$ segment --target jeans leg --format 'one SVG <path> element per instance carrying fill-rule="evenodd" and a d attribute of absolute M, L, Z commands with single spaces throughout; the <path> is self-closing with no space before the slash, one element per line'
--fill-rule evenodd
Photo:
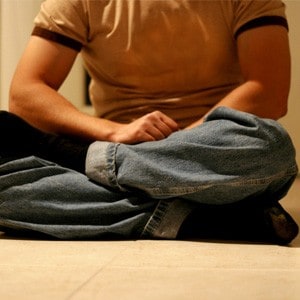
<path fill-rule="evenodd" d="M 86 176 L 75 171 L 62 167 L 50 162 L 32 156 L 3 163 L 0 167 L 0 228 L 21 231 L 30 231 L 42 233 L 55 237 L 65 239 L 78 239 L 112 237 L 135 238 L 140 236 L 143 231 L 157 204 L 157 200 L 150 199 L 146 197 L 135 196 L 129 193 L 116 192 L 89 181 Z"/>
<path fill-rule="evenodd" d="M 88 152 L 86 167 L 86 173 L 92 179 L 101 183 L 123 191 L 141 191 L 151 197 L 158 199 L 166 199 L 176 197 L 198 203 L 213 204 L 226 204 L 236 202 L 250 197 L 259 199 L 263 194 L 267 200 L 279 200 L 287 191 L 297 172 L 297 167 L 295 161 L 295 150 L 287 133 L 276 121 L 259 118 L 253 115 L 222 107 L 212 112 L 201 126 L 193 129 L 174 133 L 165 140 L 134 145 L 128 145 L 97 142 L 91 145 Z"/>
<path fill-rule="evenodd" d="M 70 168 L 83 173 L 88 144 L 58 136 L 44 133 L 34 128 L 17 116 L 5 111 L 0 111 L 0 127 L 4 129 L 1 134 L 0 161 L 2 173 L 0 185 L 4 185 L 3 190 L 0 189 L 0 226 L 6 231 L 13 228 L 22 231 L 27 230 L 34 231 L 62 238 L 82 238 L 118 235 L 129 237 L 139 236 L 141 232 L 144 238 L 162 237 L 167 238 L 175 238 L 182 223 L 191 210 L 189 206 L 179 201 L 161 203 L 157 204 L 157 200 L 149 199 L 144 195 L 136 196 L 126 193 L 113 192 L 90 182 L 84 176 L 61 167 Z M 60 167 L 50 163 L 51 167 L 45 167 L 41 168 L 41 164 L 50 164 L 38 158 L 60 164 Z M 134 204 L 130 213 L 130 206 L 126 208 L 128 216 L 124 212 L 126 202 Z M 170 207 L 176 207 L 176 217 L 171 213 Z M 94 225 L 89 224 L 91 219 L 98 218 Z M 139 216 L 131 217 L 135 212 L 139 212 Z M 21 185 L 26 188 L 21 194 Z M 66 221 L 61 221 L 63 215 Z M 30 157 L 32 155 L 40 157 Z M 108 206 L 107 202 L 111 202 Z"/>

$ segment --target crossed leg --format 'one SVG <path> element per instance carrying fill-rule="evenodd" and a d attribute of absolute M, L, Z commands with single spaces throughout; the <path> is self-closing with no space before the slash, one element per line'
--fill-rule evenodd
<path fill-rule="evenodd" d="M 15 134 L 6 135 L 0 150 L 1 157 L 5 160 L 8 156 L 23 157 L 34 155 L 53 161 L 67 167 L 83 172 L 87 149 L 87 174 L 91 179 L 109 187 L 105 189 L 97 185 L 101 190 L 98 195 L 91 193 L 92 197 L 103 203 L 109 193 L 117 193 L 123 200 L 128 193 L 139 199 L 134 205 L 143 207 L 145 198 L 152 209 L 145 211 L 141 209 L 140 214 L 147 217 L 133 227 L 144 228 L 159 217 L 161 223 L 165 217 L 161 213 L 171 209 L 168 204 L 175 203 L 174 198 L 180 198 L 182 202 L 188 203 L 196 216 L 188 227 L 196 234 L 199 228 L 197 220 L 200 215 L 196 212 L 204 209 L 200 204 L 218 206 L 218 210 L 230 211 L 237 215 L 242 210 L 228 209 L 228 203 L 239 203 L 248 199 L 256 209 L 256 202 L 267 200 L 268 204 L 258 208 L 259 212 L 267 211 L 268 221 L 273 229 L 283 214 L 285 221 L 272 235 L 287 243 L 297 235 L 297 226 L 290 217 L 277 203 L 287 192 L 297 172 L 297 168 L 294 161 L 294 149 L 285 131 L 275 122 L 262 120 L 253 116 L 226 109 L 217 109 L 202 126 L 193 130 L 175 133 L 165 140 L 159 142 L 138 144 L 134 146 L 99 142 L 88 145 L 39 132 L 16 117 L 6 113 L 0 114 L 0 125 L 7 129 L 8 123 L 15 130 Z M 65 203 L 61 207 L 64 215 L 69 216 L 72 207 L 82 207 L 84 198 L 90 199 L 77 191 L 84 189 L 89 190 L 85 185 L 95 184 L 86 180 L 80 189 L 61 178 L 57 182 L 65 187 L 60 194 L 52 193 L 58 189 L 52 185 L 52 177 L 53 167 L 48 167 L 43 175 L 44 185 L 29 193 L 29 198 L 35 195 L 39 201 L 33 203 L 26 212 L 25 219 L 31 219 L 33 214 L 39 210 L 37 204 L 43 199 L 45 209 L 41 214 L 54 215 L 49 207 L 54 207 L 53 202 Z M 14 174 L 7 183 L 6 177 L 2 177 L 1 181 L 5 187 L 0 190 L 0 200 L 8 204 L 8 198 L 19 199 L 11 190 L 7 195 L 7 184 L 11 188 L 18 187 L 16 179 L 23 172 L 14 172 L 11 164 L 8 172 Z M 80 195 L 75 204 L 65 201 L 71 186 L 75 189 L 72 194 Z M 73 219 L 74 224 L 83 222 L 85 213 L 94 205 Z M 48 221 L 46 228 L 52 228 L 56 221 Z M 71 182 L 76 182 L 78 175 L 71 174 Z M 73 226 L 68 236 L 77 236 Z M 30 167 L 31 173 L 37 174 L 36 167 Z M 9 206 L 12 211 L 16 212 L 18 206 Z M 92 236 L 89 232 L 85 226 L 86 236 Z M 284 226 L 284 234 L 277 234 Z M 121 214 L 121 210 L 116 209 L 114 214 Z M 26 201 L 21 202 L 21 207 L 26 206 Z M 133 235 L 128 230 L 124 236 Z M 44 200 L 44 193 L 51 196 Z M 172 206 L 173 210 L 178 211 L 178 207 Z M 56 165 L 56 171 L 63 170 Z M 265 214 L 260 214 L 261 218 L 265 219 Z M 102 215 L 99 211 L 99 220 Z M 1 205 L 2 210 L 5 205 Z"/>

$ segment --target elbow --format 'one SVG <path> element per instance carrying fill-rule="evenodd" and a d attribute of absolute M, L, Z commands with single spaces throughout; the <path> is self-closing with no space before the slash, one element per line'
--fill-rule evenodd
<path fill-rule="evenodd" d="M 12 83 L 10 87 L 9 94 L 9 111 L 13 113 L 22 117 L 24 114 L 26 110 L 26 103 L 28 106 L 28 100 L 25 99 L 30 99 L 28 95 L 28 91 L 27 91 L 21 86 L 17 84 L 13 83 Z"/>
<path fill-rule="evenodd" d="M 21 101 L 22 103 L 21 94 L 16 87 L 12 86 L 10 87 L 9 96 L 9 111 L 13 113 L 17 114 L 20 106 Z"/>
<path fill-rule="evenodd" d="M 280 101 L 272 101 L 268 107 L 266 107 L 267 111 L 266 115 L 271 119 L 278 120 L 287 115 L 288 109 L 287 100 L 285 99 L 280 99 Z"/>
<path fill-rule="evenodd" d="M 277 111 L 272 113 L 272 114 L 269 118 L 274 120 L 278 120 L 284 117 L 285 115 L 286 117 L 287 111 L 288 110 L 279 110 Z"/>
<path fill-rule="evenodd" d="M 280 119 L 287 115 L 288 110 L 287 107 L 287 106 L 285 107 L 280 110 L 279 109 L 275 117 L 276 120 Z"/>
<path fill-rule="evenodd" d="M 13 111 L 16 107 L 17 107 L 19 102 L 20 102 L 20 98 L 19 94 L 15 88 L 11 87 L 9 93 L 9 109 L 12 113 Z"/>
<path fill-rule="evenodd" d="M 277 120 L 283 117 L 287 114 L 288 110 L 289 87 L 289 83 L 285 84 L 281 84 L 261 85 L 258 90 L 258 94 L 262 105 L 265 117 L 270 119 Z"/>
<path fill-rule="evenodd" d="M 273 104 L 271 104 L 274 108 L 274 119 L 277 120 L 287 115 L 288 111 L 288 103 L 289 93 L 289 89 L 282 89 L 280 92 L 278 91 L 277 95 L 274 96 L 274 100 Z"/>

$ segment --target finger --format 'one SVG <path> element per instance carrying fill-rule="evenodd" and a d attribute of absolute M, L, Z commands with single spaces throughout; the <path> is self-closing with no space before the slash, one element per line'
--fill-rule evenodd
<path fill-rule="evenodd" d="M 156 127 L 159 127 L 158 124 L 162 123 L 166 125 L 172 133 L 173 132 L 179 130 L 179 127 L 177 123 L 171 118 L 163 113 L 159 111 L 154 111 L 156 112 L 149 113 L 151 119 L 152 117 L 152 122 L 158 126 Z M 162 127 L 165 128 L 165 126 Z M 156 122 L 158 121 L 159 123 Z"/>
<path fill-rule="evenodd" d="M 150 135 L 153 139 L 157 141 L 157 140 L 161 140 L 167 137 L 164 132 L 162 132 L 159 128 L 155 126 L 151 126 L 150 128 L 149 126 L 145 132 L 146 134 Z"/>
<path fill-rule="evenodd" d="M 154 125 L 159 132 L 164 136 L 164 138 L 168 137 L 170 134 L 174 132 L 174 129 L 169 126 L 168 124 L 163 121 L 160 121 L 154 124 Z"/>
<path fill-rule="evenodd" d="M 169 117 L 165 115 L 164 115 L 162 119 L 165 124 L 172 130 L 172 132 L 179 130 L 179 126 L 174 120 Z"/>

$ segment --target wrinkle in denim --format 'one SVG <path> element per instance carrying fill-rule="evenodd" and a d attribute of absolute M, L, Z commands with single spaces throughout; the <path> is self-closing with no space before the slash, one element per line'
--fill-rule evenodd
<path fill-rule="evenodd" d="M 259 118 L 251 114 L 239 112 L 231 109 L 221 107 L 213 111 L 202 125 L 191 130 L 175 132 L 166 139 L 155 142 L 149 142 L 136 145 L 127 145 L 121 144 L 116 147 L 112 144 L 108 145 L 98 173 L 107 172 L 106 182 L 99 182 L 124 191 L 138 190 L 155 199 L 165 199 L 177 197 L 195 202 L 210 204 L 223 204 L 235 202 L 248 197 L 266 193 L 270 196 L 277 181 L 279 185 L 284 181 L 288 182 L 297 172 L 297 167 L 295 161 L 295 149 L 286 131 L 276 121 Z M 96 153 L 101 146 L 101 142 L 92 146 Z M 107 164 L 113 161 L 113 168 L 107 168 Z"/>
<path fill-rule="evenodd" d="M 278 122 L 258 118 L 252 115 L 225 108 L 218 108 L 211 113 L 203 124 L 191 130 L 184 130 L 174 133 L 162 141 L 128 145 L 103 142 L 94 142 L 89 149 L 86 162 L 86 172 L 87 176 L 36 157 L 27 157 L 0 164 L 0 227 L 36 231 L 64 239 L 102 238 L 108 235 L 115 235 L 127 238 L 175 238 L 184 218 L 200 203 L 219 205 L 249 199 L 253 201 L 264 199 L 271 201 L 279 201 L 288 191 L 297 173 L 294 148 L 288 135 Z"/>
<path fill-rule="evenodd" d="M 126 237 L 139 237 L 158 202 L 154 199 L 142 198 L 130 194 L 115 192 L 92 182 L 84 175 L 74 171 L 35 157 L 27 157 L 8 162 L 0 166 L 0 226 L 4 228 L 11 228 L 21 230 L 29 230 L 36 231 L 59 238 L 65 239 L 99 238 L 110 235 Z"/>

